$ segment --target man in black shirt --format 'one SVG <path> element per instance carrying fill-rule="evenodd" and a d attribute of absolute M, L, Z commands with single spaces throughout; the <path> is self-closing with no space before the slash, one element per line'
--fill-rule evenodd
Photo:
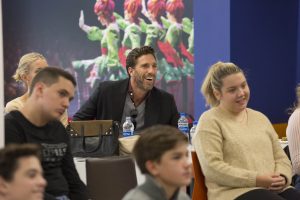
<path fill-rule="evenodd" d="M 33 79 L 30 87 L 29 96 L 23 108 L 18 111 L 12 111 L 5 116 L 5 143 L 39 143 L 42 147 L 42 166 L 44 171 L 44 175 L 48 183 L 46 190 L 45 199 L 62 199 L 87 200 L 87 196 L 86 187 L 80 179 L 75 167 L 69 145 L 69 138 L 64 127 L 58 119 L 65 111 L 68 107 L 70 102 L 73 98 L 75 90 L 76 82 L 70 74 L 60 69 L 52 67 L 46 67 L 39 72 Z"/>

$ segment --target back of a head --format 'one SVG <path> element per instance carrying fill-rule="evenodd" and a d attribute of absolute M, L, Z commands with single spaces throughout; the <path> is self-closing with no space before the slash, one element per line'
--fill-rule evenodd
<path fill-rule="evenodd" d="M 242 69 L 241 69 L 237 66 L 234 64 L 229 62 L 225 63 L 219 61 L 211 66 L 209 69 L 207 74 L 203 82 L 201 87 L 201 91 L 206 100 L 206 104 L 210 106 L 210 107 L 214 107 L 219 105 L 219 101 L 216 98 L 213 91 L 215 90 L 220 91 L 223 84 L 222 82 L 224 78 L 230 75 L 238 73 L 243 73 Z"/>
<path fill-rule="evenodd" d="M 176 145 L 182 142 L 184 143 L 188 143 L 187 137 L 183 134 L 176 128 L 168 125 L 156 125 L 146 129 L 142 131 L 140 137 L 136 143 L 133 150 L 133 154 L 138 165 L 142 173 L 150 174 L 145 165 L 147 161 L 157 161 L 159 162 L 163 154 L 167 151 L 171 150 L 176 147 Z"/>
<path fill-rule="evenodd" d="M 138 47 L 131 50 L 127 56 L 126 61 L 126 68 L 128 75 L 128 68 L 130 67 L 134 68 L 137 62 L 136 62 L 138 58 L 144 55 L 151 54 L 156 60 L 156 57 L 155 52 L 153 48 L 149 46 L 141 46 L 143 47 Z"/>
<path fill-rule="evenodd" d="M 48 86 L 50 86 L 58 81 L 60 77 L 64 78 L 70 81 L 74 86 L 74 87 L 76 86 L 76 82 L 74 78 L 71 74 L 64 70 L 57 67 L 47 67 L 45 68 L 44 68 L 40 71 L 38 73 L 34 78 L 32 81 L 29 92 L 29 95 L 31 95 L 35 86 L 38 82 L 41 82 L 47 85 Z"/>
<path fill-rule="evenodd" d="M 13 78 L 17 81 L 22 81 L 22 76 L 28 74 L 30 70 L 30 65 L 36 61 L 40 59 L 46 61 L 46 59 L 42 54 L 34 52 L 33 52 L 26 54 L 22 56 L 19 62 L 18 66 L 14 75 L 13 74 Z"/>
<path fill-rule="evenodd" d="M 8 182 L 12 180 L 14 176 L 14 174 L 18 167 L 18 161 L 22 158 L 29 157 L 33 156 L 38 158 L 40 161 L 41 157 L 40 147 L 35 144 L 31 144 L 27 143 L 28 144 L 10 144 L 8 145 L 4 148 L 0 150 L 0 175 L 4 180 L 8 181 Z"/>

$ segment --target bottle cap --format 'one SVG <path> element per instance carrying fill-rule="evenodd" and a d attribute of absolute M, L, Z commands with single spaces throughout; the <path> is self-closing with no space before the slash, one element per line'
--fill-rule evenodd
<path fill-rule="evenodd" d="M 186 113 L 182 112 L 180 112 L 180 116 L 186 116 Z"/>

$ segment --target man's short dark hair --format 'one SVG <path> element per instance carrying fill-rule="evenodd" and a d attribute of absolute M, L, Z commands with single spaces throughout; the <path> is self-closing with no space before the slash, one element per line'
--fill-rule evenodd
<path fill-rule="evenodd" d="M 58 82 L 59 77 L 65 78 L 66 79 L 72 82 L 75 88 L 76 86 L 76 82 L 73 76 L 66 71 L 57 67 L 46 67 L 39 71 L 38 73 L 33 79 L 30 87 L 29 94 L 30 95 L 31 95 L 36 84 L 36 83 L 41 82 L 47 85 L 48 86 L 50 86 L 55 83 Z"/>
<path fill-rule="evenodd" d="M 187 137 L 176 128 L 168 125 L 156 125 L 146 129 L 141 132 L 141 136 L 136 143 L 133 149 L 133 154 L 138 165 L 142 173 L 150 174 L 145 165 L 148 160 L 153 161 L 160 162 L 161 157 L 165 152 L 173 149 L 178 144 L 182 142 L 184 143 L 188 143 Z"/>
<path fill-rule="evenodd" d="M 41 153 L 40 148 L 39 146 L 35 144 L 31 144 L 27 143 L 28 144 L 10 144 L 8 145 L 4 148 L 0 150 L 0 175 L 4 180 L 8 181 L 12 181 L 14 176 L 15 171 L 18 169 L 19 165 L 19 159 L 32 156 L 37 157 L 40 161 L 41 159 Z"/>
<path fill-rule="evenodd" d="M 134 68 L 136 64 L 136 60 L 140 57 L 144 55 L 151 54 L 156 60 L 155 52 L 153 48 L 149 46 L 143 46 L 139 48 L 135 48 L 131 50 L 127 56 L 126 61 L 126 68 L 128 75 L 128 68 L 130 67 Z"/>

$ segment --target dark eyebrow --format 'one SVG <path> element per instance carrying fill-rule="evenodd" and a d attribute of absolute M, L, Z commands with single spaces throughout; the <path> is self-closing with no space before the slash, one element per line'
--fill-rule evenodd
<path fill-rule="evenodd" d="M 62 92 L 67 95 L 71 95 L 70 94 L 66 89 L 59 89 L 59 92 Z M 75 98 L 73 96 L 69 98 L 69 101 L 71 101 Z"/>
<path fill-rule="evenodd" d="M 149 63 L 145 63 L 140 66 L 144 67 L 150 65 Z"/>
<path fill-rule="evenodd" d="M 40 172 L 36 169 L 30 169 L 25 172 L 27 173 L 36 173 Z"/>

